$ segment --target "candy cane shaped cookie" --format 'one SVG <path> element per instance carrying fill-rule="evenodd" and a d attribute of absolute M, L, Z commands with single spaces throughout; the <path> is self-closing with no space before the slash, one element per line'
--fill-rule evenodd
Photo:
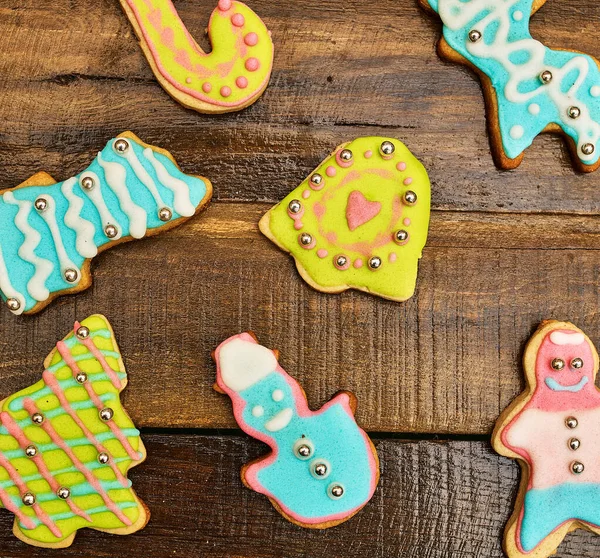
<path fill-rule="evenodd" d="M 233 0 L 220 0 L 209 21 L 208 33 L 213 49 L 210 55 L 204 52 L 189 33 L 170 0 L 120 0 L 122 6 L 134 28 L 144 53 L 156 77 L 162 86 L 172 97 L 185 106 L 203 113 L 222 113 L 238 111 L 254 103 L 266 89 L 271 74 L 273 59 L 273 45 L 269 31 L 259 17 L 246 4 Z"/>

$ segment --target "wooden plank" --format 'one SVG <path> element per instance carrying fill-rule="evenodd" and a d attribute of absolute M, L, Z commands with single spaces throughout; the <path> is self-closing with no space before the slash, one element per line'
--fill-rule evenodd
<path fill-rule="evenodd" d="M 81 531 L 72 547 L 58 552 L 33 551 L 11 535 L 12 514 L 4 510 L 0 513 L 0 551 L 3 556 L 22 557 L 144 556 L 148 558 L 174 556 L 239 558 L 296 557 L 327 558 L 331 556 L 389 558 L 501 558 L 501 534 L 512 507 L 517 484 L 518 465 L 493 453 L 487 442 L 454 441 L 450 442 L 406 441 L 388 439 L 374 440 L 383 466 L 381 482 L 371 502 L 356 516 L 341 526 L 323 531 L 306 530 L 290 524 L 275 511 L 266 498 L 245 488 L 239 478 L 240 466 L 265 452 L 264 447 L 244 436 L 144 435 L 149 460 L 131 473 L 135 489 L 150 508 L 152 516 L 146 529 L 132 536 L 118 537 L 91 531 Z M 568 536 L 557 558 L 594 558 L 600 551 L 600 537 L 580 531 Z"/>
<path fill-rule="evenodd" d="M 523 345 L 542 318 L 571 319 L 600 343 L 600 320 L 597 313 L 600 260 L 597 218 L 436 212 L 433 217 L 430 242 L 423 255 L 416 297 L 401 305 L 356 292 L 328 296 L 310 289 L 299 277 L 292 260 L 259 233 L 256 224 L 266 204 L 215 204 L 203 215 L 164 235 L 116 248 L 98 257 L 93 266 L 94 286 L 83 294 L 60 299 L 34 318 L 14 317 L 3 308 L 0 328 L 0 399 L 40 379 L 42 359 L 75 321 L 93 313 L 104 313 L 114 326 L 131 380 L 123 398 L 137 425 L 159 427 L 235 428 L 228 398 L 212 391 L 215 369 L 209 354 L 224 338 L 244 330 L 254 330 L 264 344 L 281 350 L 281 364 L 305 386 L 311 405 L 319 406 L 341 388 L 355 392 L 359 399 L 358 419 L 369 431 L 487 434 L 501 411 L 523 388 L 519 361 Z"/>
<path fill-rule="evenodd" d="M 111 136 L 130 128 L 146 141 L 170 149 L 187 170 L 200 173 L 214 180 L 216 200 L 278 201 L 294 187 L 338 144 L 360 135 L 389 135 L 404 140 L 429 170 L 433 184 L 434 208 L 501 212 L 538 211 L 598 214 L 600 173 L 585 177 L 574 173 L 561 139 L 546 136 L 537 139 L 521 168 L 514 172 L 501 172 L 494 168 L 486 135 L 483 96 L 477 79 L 468 70 L 440 61 L 434 50 L 442 26 L 419 8 L 416 1 L 379 0 L 376 4 L 353 0 L 331 4 L 310 0 L 288 3 L 254 0 L 251 4 L 272 29 L 277 51 L 272 81 L 262 100 L 243 112 L 220 117 L 204 116 L 179 106 L 158 86 L 137 44 L 127 18 L 114 1 L 57 0 L 45 6 L 29 0 L 14 8 L 0 5 L 0 65 L 3 69 L 0 111 L 0 183 L 6 187 L 16 185 L 37 170 L 45 170 L 62 179 L 80 171 Z M 597 35 L 598 9 L 588 0 L 577 11 L 557 0 L 550 0 L 533 19 L 533 32 L 554 46 L 578 49 L 600 57 Z M 176 1 L 180 14 L 195 37 L 201 38 L 215 0 Z"/>

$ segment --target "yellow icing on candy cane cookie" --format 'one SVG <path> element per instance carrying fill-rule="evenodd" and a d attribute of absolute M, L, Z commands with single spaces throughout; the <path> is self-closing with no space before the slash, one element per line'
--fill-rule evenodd
<path fill-rule="evenodd" d="M 186 107 L 205 113 L 222 113 L 240 110 L 255 102 L 265 89 L 270 77 L 273 60 L 273 44 L 268 30 L 259 17 L 245 4 L 232 0 L 220 0 L 209 21 L 208 34 L 214 50 L 209 54 L 204 52 L 189 33 L 170 0 L 120 0 L 122 6 L 134 28 L 146 57 L 155 75 L 165 90 L 174 98 Z"/>

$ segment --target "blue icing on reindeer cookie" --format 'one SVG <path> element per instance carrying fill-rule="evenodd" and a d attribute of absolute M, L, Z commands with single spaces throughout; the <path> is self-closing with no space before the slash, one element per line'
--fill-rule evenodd
<path fill-rule="evenodd" d="M 127 239 L 138 239 L 190 217 L 211 198 L 212 190 L 210 182 L 204 178 L 184 174 L 166 153 L 146 145 L 130 132 L 110 141 L 88 168 L 80 174 L 63 182 L 53 183 L 48 175 L 36 175 L 22 185 L 0 195 L 0 291 L 10 310 L 15 314 L 32 313 L 41 309 L 62 291 L 85 289 L 90 284 L 86 262 L 110 244 Z"/>
<path fill-rule="evenodd" d="M 497 103 L 497 113 L 501 143 L 504 154 L 510 160 L 503 165 L 510 169 L 519 164 L 521 155 L 537 136 L 549 126 L 558 126 L 572 141 L 576 147 L 578 166 L 583 170 L 595 170 L 600 164 L 600 70 L 596 59 L 581 53 L 550 49 L 531 37 L 529 23 L 534 0 L 420 0 L 438 13 L 442 19 L 444 39 L 451 48 L 487 76 L 495 92 Z"/>
<path fill-rule="evenodd" d="M 229 338 L 218 347 L 214 355 L 217 365 L 217 387 L 231 397 L 236 421 L 245 432 L 269 445 L 272 451 L 269 455 L 243 468 L 242 475 L 245 484 L 254 490 L 267 495 L 278 510 L 290 520 L 303 526 L 321 528 L 336 525 L 348 519 L 363 507 L 371 498 L 378 482 L 379 470 L 377 454 L 365 432 L 357 426 L 353 413 L 353 395 L 343 391 L 316 412 L 309 410 L 302 387 L 279 366 L 274 352 L 262 346 L 247 332 Z"/>

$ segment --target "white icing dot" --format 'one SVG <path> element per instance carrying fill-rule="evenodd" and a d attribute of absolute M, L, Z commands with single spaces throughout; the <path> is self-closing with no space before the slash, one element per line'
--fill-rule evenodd
<path fill-rule="evenodd" d="M 590 94 L 594 97 L 600 97 L 600 86 L 596 85 L 595 85 L 591 87 Z"/>
<path fill-rule="evenodd" d="M 516 21 L 521 21 L 523 18 L 523 12 L 519 10 L 518 10 L 513 13 L 513 19 Z"/>
<path fill-rule="evenodd" d="M 284 394 L 282 390 L 278 389 L 277 389 L 273 391 L 272 395 L 272 399 L 277 402 L 282 401 L 284 398 Z"/>
<path fill-rule="evenodd" d="M 538 115 L 540 112 L 540 107 L 538 104 L 534 103 L 533 103 L 529 105 L 528 110 L 532 115 Z"/>
<path fill-rule="evenodd" d="M 511 138 L 517 140 L 522 138 L 524 134 L 524 128 L 520 125 L 516 125 L 511 128 L 510 133 Z"/>
<path fill-rule="evenodd" d="M 258 405 L 258 406 L 253 407 L 252 411 L 252 415 L 255 417 L 259 417 L 263 416 L 264 412 L 264 408 L 262 406 Z"/>

